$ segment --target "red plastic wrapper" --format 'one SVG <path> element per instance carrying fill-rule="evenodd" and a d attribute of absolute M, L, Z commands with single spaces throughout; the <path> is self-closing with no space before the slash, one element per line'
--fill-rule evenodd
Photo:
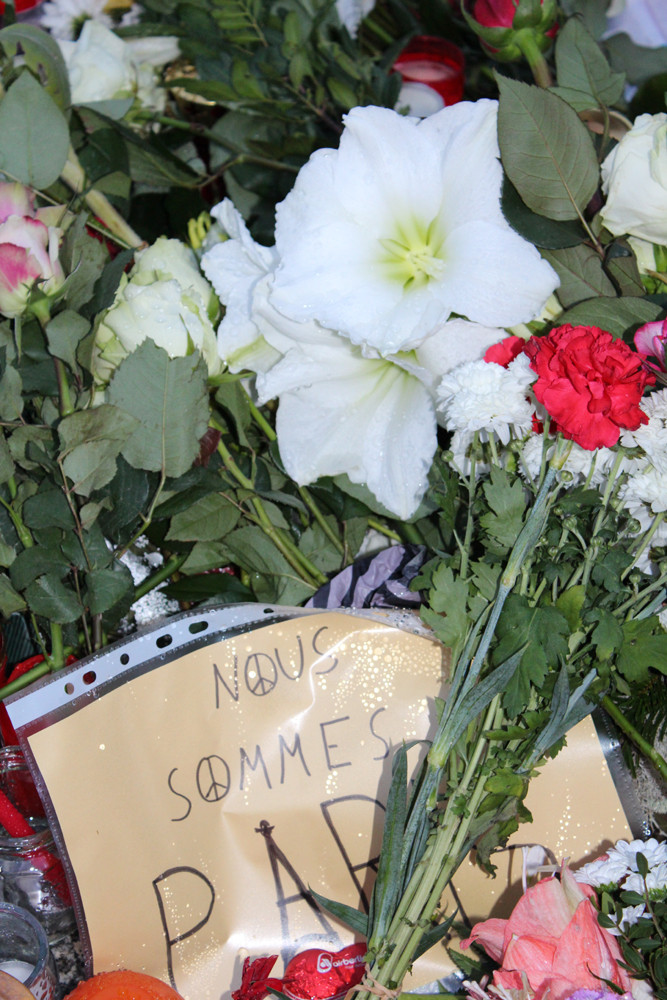
<path fill-rule="evenodd" d="M 310 949 L 296 955 L 286 966 L 283 981 L 283 992 L 294 1000 L 338 1000 L 362 980 L 365 969 L 364 957 L 368 947 L 362 943 L 350 945 L 335 953 L 320 949 Z"/>

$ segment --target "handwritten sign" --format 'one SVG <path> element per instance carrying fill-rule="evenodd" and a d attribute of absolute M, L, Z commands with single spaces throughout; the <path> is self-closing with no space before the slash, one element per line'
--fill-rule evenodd
<path fill-rule="evenodd" d="M 317 907 L 309 889 L 366 909 L 379 852 L 393 748 L 403 740 L 425 740 L 434 727 L 434 698 L 446 692 L 448 654 L 407 615 L 401 621 L 417 631 L 397 627 L 391 615 L 371 619 L 347 613 L 258 608 L 233 616 L 225 628 L 226 611 L 185 617 L 186 641 L 176 641 L 178 623 L 172 623 L 47 680 L 37 691 L 9 704 L 10 715 L 45 784 L 53 818 L 78 889 L 80 926 L 95 971 L 125 967 L 146 971 L 171 983 L 188 1000 L 217 1000 L 239 985 L 242 957 L 278 953 L 285 965 L 295 953 L 318 945 L 337 950 L 353 940 L 351 932 Z M 592 815 L 585 802 L 567 801 L 569 853 L 577 857 L 577 836 L 585 835 L 589 850 L 605 838 L 627 835 L 627 826 L 593 733 L 592 774 L 605 804 Z M 485 875 L 466 867 L 456 881 L 468 913 L 486 915 L 493 901 Z M 562 829 L 563 802 L 558 783 L 539 828 L 545 844 Z M 418 972 L 422 984 L 453 970 L 443 948 Z M 501 876 L 491 891 L 501 894 L 505 883 Z M 424 744 L 410 750 L 415 765 Z"/>

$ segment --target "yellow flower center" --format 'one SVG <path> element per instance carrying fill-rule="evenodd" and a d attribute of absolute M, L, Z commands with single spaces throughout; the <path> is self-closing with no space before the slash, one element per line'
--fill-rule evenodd
<path fill-rule="evenodd" d="M 443 252 L 444 236 L 436 218 L 426 226 L 415 218 L 404 224 L 398 223 L 395 237 L 378 239 L 384 253 L 379 259 L 390 278 L 401 282 L 405 290 L 422 287 L 431 280 L 440 278 L 447 267 Z"/>

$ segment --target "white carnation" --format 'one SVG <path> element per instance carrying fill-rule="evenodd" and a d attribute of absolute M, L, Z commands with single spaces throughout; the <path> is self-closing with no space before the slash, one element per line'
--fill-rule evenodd
<path fill-rule="evenodd" d="M 667 388 L 652 393 L 641 400 L 640 406 L 649 419 L 648 423 L 632 431 L 626 430 L 622 432 L 620 440 L 622 445 L 627 448 L 638 447 L 642 449 L 653 466 L 662 473 L 667 472 Z"/>
<path fill-rule="evenodd" d="M 469 434 L 480 433 L 483 441 L 493 433 L 506 445 L 512 436 L 522 438 L 531 430 L 534 407 L 528 398 L 530 386 L 536 377 L 530 366 L 527 356 L 521 354 L 507 368 L 482 361 L 471 361 L 460 365 L 444 376 L 437 389 L 438 407 L 444 425 L 450 430 Z"/>

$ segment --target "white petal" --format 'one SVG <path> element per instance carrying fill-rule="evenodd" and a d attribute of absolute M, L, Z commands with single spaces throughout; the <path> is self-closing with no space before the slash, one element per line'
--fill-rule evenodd
<path fill-rule="evenodd" d="M 331 348 L 318 352 L 317 359 L 297 350 L 291 352 L 262 379 L 261 391 L 265 398 L 268 391 L 281 394 L 276 424 L 282 460 L 289 474 L 302 486 L 326 475 L 333 476 L 344 473 L 355 483 L 364 483 L 384 506 L 400 517 L 407 518 L 415 511 L 425 491 L 428 473 L 436 446 L 435 419 L 430 395 L 419 381 L 389 362 L 364 359 L 352 352 Z"/>
<path fill-rule="evenodd" d="M 496 136 L 496 102 L 483 101 L 446 108 L 421 122 L 378 107 L 354 108 L 347 116 L 339 150 L 319 150 L 301 170 L 294 188 L 277 209 L 276 246 L 280 257 L 271 298 L 276 309 L 297 321 L 314 320 L 347 336 L 354 344 L 372 346 L 384 357 L 416 347 L 455 312 L 488 326 L 503 326 L 533 319 L 559 282 L 554 272 L 533 247 L 511 230 L 500 212 L 501 171 Z"/>

